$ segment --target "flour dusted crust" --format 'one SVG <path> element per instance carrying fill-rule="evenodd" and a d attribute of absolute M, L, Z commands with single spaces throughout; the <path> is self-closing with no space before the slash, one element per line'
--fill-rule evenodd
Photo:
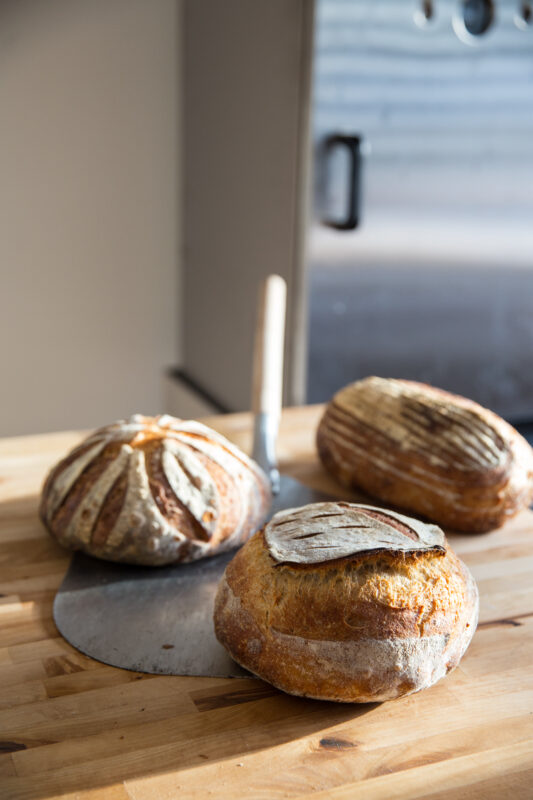
<path fill-rule="evenodd" d="M 420 383 L 372 377 L 354 383 L 339 391 L 327 406 L 317 432 L 318 453 L 325 467 L 344 485 L 360 489 L 385 502 L 426 517 L 446 527 L 460 531 L 480 532 L 501 526 L 505 521 L 530 503 L 533 493 L 533 450 L 517 431 L 495 414 L 472 401 Z"/>
<path fill-rule="evenodd" d="M 97 430 L 52 469 L 43 488 L 40 509 L 41 518 L 52 535 L 66 547 L 108 560 L 147 565 L 159 565 L 191 561 L 241 545 L 262 523 L 270 505 L 271 498 L 268 480 L 258 466 L 241 451 L 218 433 L 198 422 L 181 420 L 167 415 L 156 417 L 136 415 L 125 421 L 121 421 Z"/>
<path fill-rule="evenodd" d="M 429 525 L 393 511 L 378 510 L 371 506 L 342 502 L 314 503 L 313 507 L 286 509 L 276 514 L 265 528 L 264 537 L 271 556 L 280 563 L 306 564 L 319 563 L 355 555 L 374 552 L 419 553 L 431 551 L 436 552 L 445 552 L 445 537 L 443 531 L 435 525 Z"/>
<path fill-rule="evenodd" d="M 427 688 L 457 666 L 474 633 L 478 616 L 478 591 L 470 572 L 450 549 L 442 532 L 425 551 L 412 549 L 424 535 L 419 521 L 369 506 L 343 503 L 321 503 L 279 513 L 238 552 L 226 569 L 215 600 L 215 629 L 217 637 L 239 664 L 286 692 L 313 698 L 346 702 L 369 702 L 389 700 Z M 307 557 L 297 543 L 306 542 L 305 535 L 319 526 L 330 545 L 341 527 L 328 521 L 346 513 L 343 546 L 345 555 L 335 560 L 327 549 L 326 560 L 318 561 L 310 550 Z M 284 525 L 290 519 L 293 561 L 279 553 L 279 537 L 275 531 Z M 391 527 L 396 529 L 396 540 L 383 545 Z M 371 531 L 380 544 L 372 550 L 367 546 Z M 354 535 L 351 554 L 346 545 L 346 533 Z M 435 531 L 426 533 L 426 539 L 437 537 Z M 364 534 L 360 525 L 368 521 Z"/>

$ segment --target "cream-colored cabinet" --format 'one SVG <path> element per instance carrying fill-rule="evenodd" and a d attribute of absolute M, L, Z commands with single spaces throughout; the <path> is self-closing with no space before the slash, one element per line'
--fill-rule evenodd
<path fill-rule="evenodd" d="M 307 143 L 312 45 L 313 3 L 309 0 L 225 0 L 192 0 L 185 4 L 184 24 L 183 183 L 183 292 L 182 312 L 183 358 L 181 366 L 184 377 L 216 400 L 219 409 L 238 410 L 249 408 L 256 295 L 262 278 L 273 271 L 283 276 L 288 282 L 288 304 L 285 397 L 287 404 L 304 401 L 306 333 L 302 243 L 305 230 L 305 205 L 308 156 Z"/>

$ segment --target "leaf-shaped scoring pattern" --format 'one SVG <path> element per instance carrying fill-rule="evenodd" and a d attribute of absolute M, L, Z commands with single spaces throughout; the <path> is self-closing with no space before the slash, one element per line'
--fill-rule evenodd
<path fill-rule="evenodd" d="M 270 554 L 276 561 L 300 564 L 314 564 L 375 551 L 385 551 L 406 553 L 430 551 L 445 552 L 445 537 L 443 531 L 438 527 L 391 511 L 364 505 L 341 502 L 326 502 L 278 512 L 266 526 L 264 535 Z"/>

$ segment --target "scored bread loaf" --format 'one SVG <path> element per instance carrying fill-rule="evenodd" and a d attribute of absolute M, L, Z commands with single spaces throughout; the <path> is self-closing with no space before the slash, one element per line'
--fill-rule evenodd
<path fill-rule="evenodd" d="M 49 531 L 63 546 L 108 560 L 147 565 L 159 565 L 191 561 L 241 545 L 263 522 L 271 501 L 270 486 L 267 478 L 258 465 L 222 436 L 206 426 L 195 421 L 185 421 L 167 415 L 156 417 L 136 415 L 125 421 L 120 421 L 97 430 L 56 465 L 49 474 L 42 492 L 40 515 Z"/>
<path fill-rule="evenodd" d="M 458 664 L 474 633 L 478 615 L 478 591 L 470 572 L 451 550 L 441 529 L 402 515 L 369 506 L 329 501 L 280 512 L 238 552 L 226 569 L 216 596 L 214 618 L 216 635 L 237 663 L 286 692 L 318 699 L 354 702 L 384 701 L 421 690 L 435 683 Z"/>
<path fill-rule="evenodd" d="M 511 426 L 495 414 L 470 400 L 424 384 L 408 381 L 369 377 L 341 389 L 327 405 L 317 431 L 317 449 L 324 466 L 343 485 L 360 489 L 379 499 L 459 531 L 482 532 L 498 527 L 530 502 L 533 494 L 533 450 L 526 440 Z"/>

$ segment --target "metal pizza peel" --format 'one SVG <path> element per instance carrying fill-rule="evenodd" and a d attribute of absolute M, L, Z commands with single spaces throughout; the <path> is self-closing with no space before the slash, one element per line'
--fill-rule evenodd
<path fill-rule="evenodd" d="M 238 677 L 250 674 L 233 661 L 214 636 L 213 607 L 217 587 L 227 564 L 234 555 L 233 551 L 192 563 L 165 567 L 141 567 L 108 562 L 79 553 L 74 554 L 67 573 L 55 597 L 53 611 L 55 623 L 62 636 L 79 651 L 99 661 L 117 667 L 154 674 L 224 677 Z M 252 409 L 254 413 L 254 439 L 252 455 L 271 479 L 273 502 L 268 519 L 279 510 L 331 499 L 330 497 L 278 472 L 275 450 L 281 411 L 286 291 L 286 284 L 280 276 L 269 276 L 261 288 L 256 329 L 252 397 Z"/>

